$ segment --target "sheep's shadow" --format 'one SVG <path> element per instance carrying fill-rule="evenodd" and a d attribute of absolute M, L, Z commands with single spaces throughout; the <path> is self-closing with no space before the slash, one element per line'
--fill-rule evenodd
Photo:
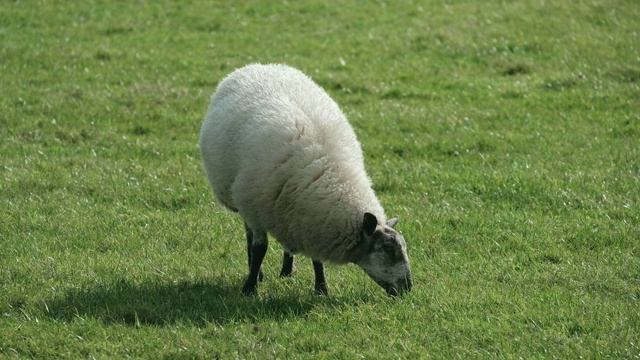
<path fill-rule="evenodd" d="M 52 300 L 46 304 L 46 312 L 58 321 L 72 321 L 78 318 L 93 318 L 107 324 L 123 324 L 133 326 L 145 325 L 160 326 L 178 323 L 191 323 L 201 327 L 211 323 L 221 324 L 238 321 L 252 322 L 261 318 L 278 319 L 303 316 L 317 306 L 340 307 L 342 302 L 312 295 L 302 297 L 294 292 L 289 294 L 278 293 L 278 297 L 245 297 L 240 294 L 239 288 L 225 285 L 206 282 L 152 283 L 133 284 L 123 279 L 114 284 L 87 289 L 74 289 L 66 291 L 65 295 Z"/>

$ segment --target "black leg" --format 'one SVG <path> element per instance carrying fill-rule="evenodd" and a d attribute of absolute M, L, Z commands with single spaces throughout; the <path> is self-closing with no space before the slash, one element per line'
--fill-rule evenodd
<path fill-rule="evenodd" d="M 315 276 L 315 292 L 320 295 L 328 295 L 328 288 L 326 279 L 324 271 L 324 266 L 321 262 L 313 261 L 313 264 Z"/>
<path fill-rule="evenodd" d="M 247 243 L 247 244 L 248 265 L 250 269 L 251 263 L 251 250 L 253 235 L 253 231 L 249 228 L 247 224 L 245 222 L 245 228 Z"/>
<path fill-rule="evenodd" d="M 267 234 L 264 232 L 254 232 L 250 249 L 251 259 L 249 275 L 242 289 L 242 293 L 246 295 L 257 295 L 257 285 L 260 278 L 262 262 L 265 256 L 268 246 Z"/>
<path fill-rule="evenodd" d="M 247 241 L 247 247 L 248 263 L 249 271 L 251 271 L 252 255 L 253 233 L 253 231 L 249 228 L 247 224 L 245 222 L 245 229 Z M 261 267 L 259 270 L 258 281 L 263 281 L 264 275 Z"/>
<path fill-rule="evenodd" d="M 292 275 L 294 259 L 294 256 L 286 251 L 284 251 L 283 261 L 282 268 L 280 273 L 280 277 L 289 277 Z"/>

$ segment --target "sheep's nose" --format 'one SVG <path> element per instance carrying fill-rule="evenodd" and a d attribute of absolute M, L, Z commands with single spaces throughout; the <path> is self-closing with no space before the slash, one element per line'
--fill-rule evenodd
<path fill-rule="evenodd" d="M 406 290 L 408 293 L 411 290 L 413 283 L 411 275 L 409 275 L 405 278 Z"/>
<path fill-rule="evenodd" d="M 393 286 L 387 288 L 386 291 L 388 295 L 392 296 L 396 296 L 401 295 L 406 292 L 410 292 L 412 287 L 412 278 L 409 274 L 409 276 L 406 276 L 404 280 L 399 281 L 399 286 L 395 287 Z"/>

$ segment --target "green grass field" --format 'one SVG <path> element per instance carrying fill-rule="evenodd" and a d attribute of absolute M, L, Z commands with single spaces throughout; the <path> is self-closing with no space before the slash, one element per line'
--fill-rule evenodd
<path fill-rule="evenodd" d="M 153 1 L 32 1 L 0 1 L 0 358 L 310 358 L 510 358 L 640 358 L 640 8 L 636 0 L 512 1 L 283 2 Z M 285 62 L 309 74 L 334 97 L 352 122 L 364 150 L 368 172 L 387 213 L 402 217 L 398 226 L 408 243 L 414 278 L 414 290 L 402 299 L 390 298 L 356 266 L 327 267 L 331 296 L 314 296 L 311 260 L 299 256 L 293 279 L 278 279 L 282 248 L 273 240 L 265 262 L 266 277 L 257 298 L 244 298 L 239 292 L 247 272 L 244 234 L 241 219 L 216 205 L 201 168 L 197 143 L 200 124 L 219 78 L 250 62 Z"/>

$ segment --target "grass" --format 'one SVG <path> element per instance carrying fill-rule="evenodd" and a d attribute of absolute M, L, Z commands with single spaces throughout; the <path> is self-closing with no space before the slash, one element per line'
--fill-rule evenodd
<path fill-rule="evenodd" d="M 0 6 L 0 224 L 0 357 L 17 358 L 517 358 L 640 358 L 640 102 L 639 8 L 634 1 L 458 1 L 326 3 L 317 1 L 272 3 L 185 1 L 90 1 L 4 1 Z M 328 267 L 331 297 L 314 296 L 311 261 L 299 257 L 294 279 L 277 280 L 281 249 L 272 241 L 258 298 L 244 298 L 239 294 L 246 270 L 241 220 L 215 206 L 198 159 L 197 135 L 209 98 L 221 76 L 249 62 L 286 62 L 308 73 L 336 99 L 350 119 L 362 143 L 370 176 L 388 214 L 401 216 L 399 227 L 407 240 L 414 273 L 414 290 L 402 299 L 390 299 L 356 266 Z"/>

